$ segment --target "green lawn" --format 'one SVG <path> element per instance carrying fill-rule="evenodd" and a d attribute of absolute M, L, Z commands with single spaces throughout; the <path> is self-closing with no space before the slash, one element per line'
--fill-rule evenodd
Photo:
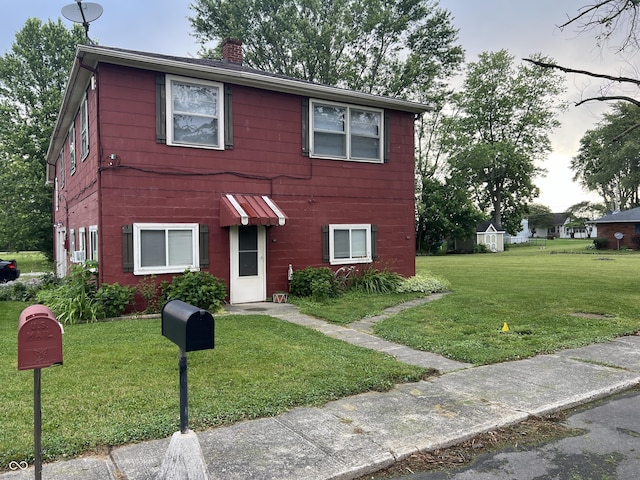
<path fill-rule="evenodd" d="M 52 265 L 41 252 L 33 251 L 34 252 L 26 251 L 24 252 L 0 252 L 0 259 L 7 260 L 15 259 L 21 272 L 21 274 L 35 272 L 52 272 Z"/>
<path fill-rule="evenodd" d="M 385 390 L 400 382 L 415 381 L 427 375 L 427 370 L 402 364 L 388 356 L 326 337 L 318 332 L 266 316 L 216 316 L 216 347 L 212 350 L 188 353 L 189 383 L 189 427 L 195 430 L 232 423 L 244 419 L 275 415 L 296 406 L 322 404 L 330 400 L 369 390 Z M 43 459 L 47 461 L 90 451 L 104 445 L 119 445 L 148 439 L 166 437 L 179 429 L 178 348 L 161 335 L 160 319 L 131 320 L 65 326 L 63 341 L 64 365 L 42 369 Z M 26 304 L 15 302 L 0 302 L 0 403 L 3 409 L 0 440 L 0 469 L 6 468 L 10 461 L 33 460 L 33 372 L 17 370 L 17 318 Z"/>
<path fill-rule="evenodd" d="M 417 272 L 427 272 L 450 281 L 451 293 L 438 301 L 403 312 L 377 324 L 376 333 L 391 340 L 475 364 L 499 362 L 601 341 L 640 331 L 639 253 L 585 250 L 590 241 L 553 240 L 544 246 L 517 246 L 498 254 L 453 255 L 417 257 Z M 216 316 L 216 349 L 189 353 L 190 428 L 199 429 L 232 423 L 240 420 L 278 414 L 297 405 L 314 405 L 362 391 L 387 389 L 397 382 L 414 381 L 428 374 L 425 370 L 401 364 L 384 355 L 329 338 L 317 332 L 263 315 L 241 316 Z M 179 428 L 179 400 L 177 347 L 160 335 L 160 319 L 67 325 L 64 337 L 64 365 L 42 370 L 43 418 L 43 459 L 48 460 L 80 454 L 97 448 L 168 436 Z M 17 371 L 16 345 L 18 316 L 26 304 L 0 301 L 0 401 L 4 410 L 0 433 L 0 470 L 12 461 L 33 460 L 33 376 L 31 371 Z M 303 303 L 301 307 L 339 324 L 380 313 L 384 308 L 415 296 L 350 294 L 324 305 Z M 500 331 L 506 321 L 511 331 Z"/>
<path fill-rule="evenodd" d="M 417 257 L 417 270 L 446 278 L 452 284 L 452 292 L 441 300 L 406 311 L 376 325 L 376 333 L 382 337 L 420 349 L 435 352 L 460 361 L 482 364 L 511 360 L 607 340 L 640 331 L 640 255 L 636 253 L 585 250 L 590 241 L 555 240 L 548 241 L 544 251 L 537 247 L 516 247 L 497 254 L 454 255 Z M 507 334 L 500 331 L 506 321 L 510 329 Z"/>

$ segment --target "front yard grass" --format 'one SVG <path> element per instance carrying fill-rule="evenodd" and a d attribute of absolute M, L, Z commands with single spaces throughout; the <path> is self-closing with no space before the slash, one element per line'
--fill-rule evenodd
<path fill-rule="evenodd" d="M 316 301 L 310 298 L 289 297 L 289 301 L 297 306 L 302 313 L 340 325 L 346 325 L 352 322 L 363 318 L 381 314 L 385 309 L 422 296 L 422 294 L 408 293 L 379 294 L 375 295 L 354 291 L 350 291 L 338 297 L 322 302 Z"/>
<path fill-rule="evenodd" d="M 22 274 L 36 272 L 49 272 L 53 269 L 51 263 L 40 251 L 26 251 L 22 252 L 0 252 L 0 259 L 7 260 L 15 259 Z"/>
<path fill-rule="evenodd" d="M 416 381 L 429 375 L 427 370 L 400 363 L 388 356 L 326 337 L 320 333 L 267 316 L 226 315 L 216 317 L 215 349 L 188 353 L 189 383 L 189 428 L 198 430 L 253 418 L 275 415 L 300 405 L 320 405 L 330 400 L 370 390 L 388 390 L 396 383 Z M 161 335 L 160 318 L 72 325 L 65 326 L 63 345 L 64 365 L 42 369 L 43 460 L 49 461 L 113 446 L 168 436 L 179 429 L 178 347 Z M 0 302 L 0 404 L 3 410 L 0 440 L 0 470 L 7 468 L 10 461 L 33 461 L 33 371 L 17 371 L 17 322 L 20 312 L 28 305 L 20 302 Z"/>
<path fill-rule="evenodd" d="M 430 272 L 451 281 L 452 292 L 441 300 L 407 310 L 375 325 L 375 333 L 384 338 L 419 349 L 441 354 L 449 358 L 475 364 L 485 364 L 517 359 L 595 343 L 638 332 L 640 328 L 640 289 L 638 285 L 640 266 L 640 254 L 627 252 L 591 251 L 584 248 L 590 241 L 556 241 L 549 241 L 545 250 L 535 247 L 520 247 L 498 254 L 457 255 L 417 257 L 417 271 Z M 509 332 L 501 332 L 505 321 L 509 328 Z"/>

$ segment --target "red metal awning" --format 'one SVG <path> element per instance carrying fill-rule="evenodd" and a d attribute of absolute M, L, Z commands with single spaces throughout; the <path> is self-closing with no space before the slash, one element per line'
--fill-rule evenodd
<path fill-rule="evenodd" d="M 220 225 L 224 227 L 234 225 L 261 225 L 270 226 L 274 225 L 281 226 L 285 225 L 287 217 L 274 201 L 267 196 L 234 194 L 226 194 L 221 197 L 220 208 Z"/>

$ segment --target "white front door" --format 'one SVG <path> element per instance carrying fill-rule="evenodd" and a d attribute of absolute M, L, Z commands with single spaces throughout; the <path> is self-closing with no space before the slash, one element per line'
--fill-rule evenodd
<path fill-rule="evenodd" d="M 266 230 L 264 226 L 248 225 L 250 226 L 230 226 L 230 289 L 229 296 L 231 304 L 264 301 L 266 297 Z"/>
<path fill-rule="evenodd" d="M 56 273 L 58 277 L 65 277 L 67 273 L 67 255 L 68 253 L 65 245 L 66 237 L 66 228 L 61 227 L 57 227 L 56 232 Z"/>

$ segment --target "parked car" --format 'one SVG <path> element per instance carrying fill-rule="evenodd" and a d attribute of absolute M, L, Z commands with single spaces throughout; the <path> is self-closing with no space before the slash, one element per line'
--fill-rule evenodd
<path fill-rule="evenodd" d="M 20 271 L 17 264 L 16 260 L 4 260 L 0 259 L 0 283 L 11 281 L 18 279 L 20 275 Z"/>

